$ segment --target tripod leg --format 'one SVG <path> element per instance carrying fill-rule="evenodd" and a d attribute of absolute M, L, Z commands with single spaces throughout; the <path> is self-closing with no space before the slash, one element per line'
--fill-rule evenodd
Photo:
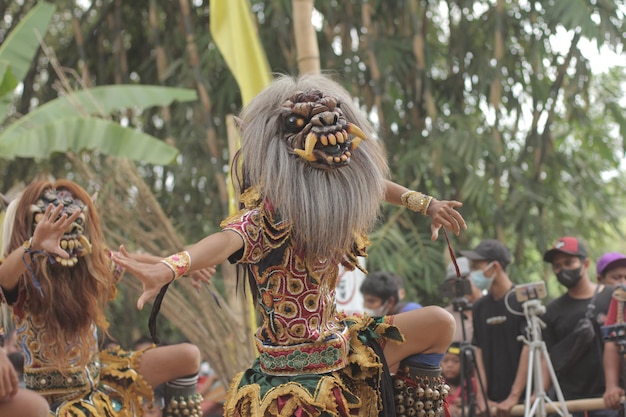
<path fill-rule="evenodd" d="M 560 406 L 560 410 L 559 414 L 562 416 L 570 416 L 570 414 L 565 403 L 565 400 L 552 364 L 545 342 L 542 341 L 541 344 L 543 355 L 545 361 L 548 369 L 552 384 L 555 390 Z"/>
<path fill-rule="evenodd" d="M 525 417 L 528 417 L 531 410 L 531 393 L 535 387 L 533 385 L 533 366 L 535 359 L 535 353 L 534 349 L 530 349 L 529 352 L 527 380 L 526 381 L 525 404 Z"/>

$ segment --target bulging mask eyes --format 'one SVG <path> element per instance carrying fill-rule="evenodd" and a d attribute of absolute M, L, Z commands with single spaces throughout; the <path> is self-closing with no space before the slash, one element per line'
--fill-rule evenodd
<path fill-rule="evenodd" d="M 301 117 L 294 114 L 290 114 L 285 120 L 285 126 L 288 131 L 292 132 L 296 132 L 300 130 L 304 127 L 305 123 L 304 119 Z"/>

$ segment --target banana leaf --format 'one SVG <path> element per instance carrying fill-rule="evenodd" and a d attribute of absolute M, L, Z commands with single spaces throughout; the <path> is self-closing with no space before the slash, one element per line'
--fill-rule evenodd
<path fill-rule="evenodd" d="M 23 81 L 30 67 L 40 45 L 40 40 L 46 33 L 56 7 L 44 2 L 39 2 L 19 23 L 9 34 L 0 46 L 0 63 L 4 65 L 10 65 L 13 78 L 19 82 Z M 8 95 L 0 96 L 0 121 L 4 120 L 8 112 L 9 105 L 12 97 Z"/>
<path fill-rule="evenodd" d="M 92 88 L 71 93 L 53 100 L 40 106 L 14 122 L 0 133 L 0 150 L 9 147 L 28 130 L 67 117 L 83 116 L 87 117 L 96 114 L 103 116 L 109 114 L 114 110 L 136 107 L 140 108 L 169 105 L 174 101 L 194 101 L 197 97 L 195 90 L 157 86 L 129 85 L 112 85 Z"/>
<path fill-rule="evenodd" d="M 0 158 L 13 159 L 17 157 L 46 158 L 56 152 L 66 153 L 96 150 L 100 153 L 115 157 L 125 158 L 148 163 L 162 165 L 172 163 L 177 154 L 177 149 L 143 132 L 122 126 L 118 123 L 103 119 L 89 117 L 77 116 L 63 118 L 55 122 L 43 124 L 25 131 L 14 141 L 7 143 L 0 142 Z"/>

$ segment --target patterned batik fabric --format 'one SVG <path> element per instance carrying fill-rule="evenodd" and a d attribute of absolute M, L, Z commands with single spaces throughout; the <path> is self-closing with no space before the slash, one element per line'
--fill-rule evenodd
<path fill-rule="evenodd" d="M 335 293 L 339 269 L 338 262 L 329 259 L 307 260 L 292 245 L 290 224 L 282 221 L 264 203 L 255 208 L 247 210 L 222 222 L 222 228 L 238 233 L 244 241 L 243 249 L 232 256 L 230 260 L 247 266 L 258 288 L 259 308 L 262 323 L 254 335 L 259 356 L 253 367 L 237 377 L 232 386 L 225 407 L 227 416 L 251 416 L 286 415 L 321 416 L 330 413 L 337 416 L 370 415 L 379 407 L 380 400 L 376 389 L 382 369 L 381 361 L 360 337 L 364 335 L 374 338 L 398 333 L 394 328 L 366 319 L 354 318 L 347 320 L 336 312 Z M 355 240 L 355 252 L 346 256 L 341 263 L 349 269 L 355 269 L 357 255 L 363 254 L 359 245 L 364 239 Z"/>

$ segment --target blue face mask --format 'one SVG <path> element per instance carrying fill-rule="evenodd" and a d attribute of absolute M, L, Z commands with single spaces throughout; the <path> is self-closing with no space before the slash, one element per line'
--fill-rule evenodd
<path fill-rule="evenodd" d="M 495 277 L 489 278 L 485 276 L 484 272 L 489 269 L 493 266 L 494 262 L 490 262 L 484 269 L 473 271 L 470 273 L 470 277 L 475 286 L 482 291 L 484 290 L 489 291 Z"/>

